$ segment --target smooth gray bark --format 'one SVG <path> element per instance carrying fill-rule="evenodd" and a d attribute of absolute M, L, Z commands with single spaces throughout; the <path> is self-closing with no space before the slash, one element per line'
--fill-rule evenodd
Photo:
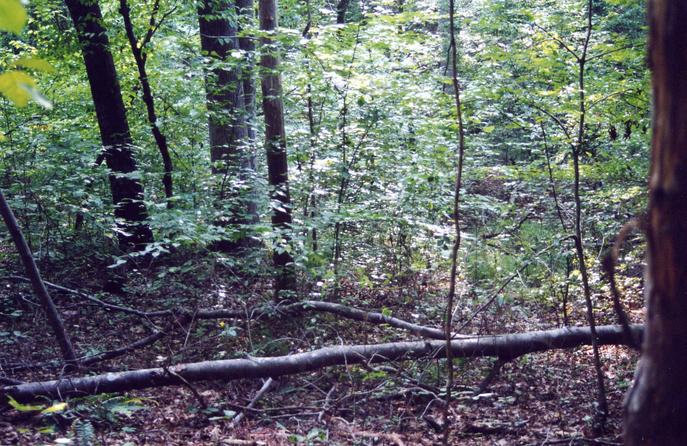
<path fill-rule="evenodd" d="M 185 384 L 199 381 L 268 378 L 309 372 L 332 366 L 365 363 L 369 364 L 400 360 L 409 360 L 427 357 L 437 358 L 446 356 L 446 342 L 442 340 L 431 341 L 397 342 L 367 345 L 345 345 L 321 348 L 313 351 L 284 356 L 208 361 L 178 365 L 167 368 L 154 368 L 110 373 L 76 378 L 20 384 L 0 387 L 0 401 L 7 401 L 8 396 L 24 402 L 43 397 L 53 399 L 127 391 L 146 388 Z M 455 340 L 451 344 L 453 356 L 462 358 L 493 356 L 507 361 L 528 353 L 590 345 L 592 341 L 589 327 L 575 327 L 525 333 L 498 335 Z M 621 326 L 598 326 L 597 330 L 599 345 L 625 345 L 627 339 Z M 636 335 L 641 336 L 642 327 L 636 325 L 631 328 Z"/>

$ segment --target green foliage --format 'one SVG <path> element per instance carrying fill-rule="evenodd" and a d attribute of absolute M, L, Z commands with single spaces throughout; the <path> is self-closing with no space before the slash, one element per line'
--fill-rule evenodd
<path fill-rule="evenodd" d="M 414 275 L 445 270 L 450 249 L 456 137 L 454 109 L 445 74 L 446 26 L 445 4 L 437 2 L 376 3 L 368 9 L 351 8 L 346 25 L 334 25 L 335 11 L 327 2 L 281 2 L 281 27 L 275 36 L 282 69 L 294 225 L 286 234 L 270 227 L 261 118 L 256 120 L 256 139 L 245 148 L 257 155 L 256 197 L 259 221 L 243 225 L 217 223 L 234 219 L 235 200 L 218 203 L 217 189 L 242 190 L 242 179 L 213 175 L 210 169 L 202 55 L 199 51 L 195 5 L 162 0 L 158 17 L 165 17 L 144 49 L 151 86 L 160 112 L 157 124 L 167 137 L 175 160 L 173 209 L 166 209 L 161 181 L 162 167 L 138 88 L 138 74 L 124 34 L 116 0 L 101 1 L 135 145 L 135 153 L 156 242 L 137 255 L 123 256 L 117 251 L 106 167 L 93 165 L 101 145 L 79 47 L 65 8 L 45 0 L 34 0 L 29 7 L 28 25 L 21 34 L 1 36 L 5 44 L 0 52 L 0 87 L 7 98 L 26 107 L 18 110 L 0 102 L 0 168 L 4 174 L 1 181 L 38 258 L 49 264 L 66 261 L 112 265 L 141 264 L 152 258 L 161 265 L 147 292 L 152 296 L 166 289 L 166 281 L 181 281 L 194 274 L 208 278 L 217 264 L 254 278 L 270 271 L 268 256 L 277 249 L 290 250 L 306 288 L 317 296 L 338 291 L 340 282 L 353 281 L 363 289 L 402 284 Z M 543 299 L 567 281 L 568 249 L 534 255 L 568 235 L 572 214 L 572 147 L 579 118 L 575 52 L 581 49 L 584 7 L 581 1 L 535 2 L 459 1 L 459 69 L 466 126 L 467 154 L 460 218 L 462 225 L 461 278 L 478 298 L 489 296 L 498 284 L 532 261 L 509 286 L 509 296 Z M 588 255 L 593 261 L 624 220 L 640 211 L 646 203 L 644 188 L 650 132 L 648 75 L 642 51 L 646 28 L 642 3 L 637 0 L 597 1 L 585 86 L 587 112 L 581 167 Z M 219 240 L 240 240 L 248 236 L 257 242 L 245 258 L 208 253 Z M 18 2 L 6 0 L 0 6 L 15 13 L 1 15 L 0 27 L 18 33 L 25 25 L 16 12 Z M 131 12 L 137 36 L 147 33 L 151 11 L 145 3 L 134 3 Z M 238 50 L 223 68 L 232 69 L 257 57 Z M 50 110 L 29 105 L 29 99 L 41 101 L 37 87 L 55 107 Z M 562 229 L 553 197 L 554 186 L 567 230 Z M 243 24 L 241 36 L 258 35 L 253 25 Z M 187 256 L 191 265 L 164 260 Z M 193 286 L 182 283 L 178 288 L 192 294 Z M 38 81 L 28 74 L 40 70 Z"/>
<path fill-rule="evenodd" d="M 0 30 L 12 32 L 16 34 L 19 34 L 23 28 L 27 20 L 27 13 L 20 1 L 21 0 L 0 0 Z"/>
<path fill-rule="evenodd" d="M 41 405 L 28 405 L 17 402 L 12 396 L 8 396 L 8 402 L 11 407 L 20 412 L 32 412 L 44 410 L 45 406 Z"/>
<path fill-rule="evenodd" d="M 92 446 L 96 444 L 96 439 L 94 426 L 90 421 L 86 420 L 75 420 L 73 427 L 77 446 Z"/>
<path fill-rule="evenodd" d="M 318 428 L 312 428 L 306 435 L 302 435 L 294 434 L 288 436 L 289 442 L 294 444 L 311 446 L 312 445 L 322 444 L 326 444 L 328 436 L 328 431 L 324 429 Z"/>
<path fill-rule="evenodd" d="M 0 73 L 0 93 L 19 107 L 25 107 L 31 98 L 42 106 L 48 109 L 52 107 L 51 103 L 38 92 L 35 80 L 23 71 L 11 70 Z M 27 13 L 19 0 L 0 0 L 0 31 L 4 30 L 20 34 L 27 20 Z M 54 71 L 52 66 L 44 60 L 36 57 L 21 57 L 13 62 L 10 66 L 21 68 L 46 72 Z M 4 134 L 0 132 L 0 141 L 4 138 Z"/>

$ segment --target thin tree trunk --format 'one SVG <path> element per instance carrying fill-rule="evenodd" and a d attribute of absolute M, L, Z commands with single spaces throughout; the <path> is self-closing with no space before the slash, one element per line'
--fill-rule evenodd
<path fill-rule="evenodd" d="M 288 164 L 281 81 L 279 70 L 279 62 L 271 35 L 277 29 L 277 0 L 259 0 L 259 9 L 260 29 L 265 33 L 261 40 L 262 49 L 260 62 L 261 68 L 261 83 L 263 98 L 263 107 L 265 123 L 265 143 L 267 158 L 269 184 L 271 188 L 272 224 L 275 230 L 280 232 L 279 239 L 284 242 L 276 244 L 274 254 L 274 265 L 277 271 L 277 279 L 275 287 L 275 297 L 279 297 L 281 291 L 295 291 L 295 272 L 292 255 L 288 251 L 290 240 L 288 233 L 292 221 L 290 196 L 288 178 Z"/>
<path fill-rule="evenodd" d="M 355 41 L 349 65 L 349 71 L 346 78 L 346 83 L 342 93 L 342 106 L 340 114 L 341 118 L 340 128 L 341 130 L 341 139 L 339 144 L 341 155 L 341 165 L 339 177 L 339 186 L 337 194 L 337 201 L 336 212 L 337 220 L 335 224 L 334 245 L 334 256 L 333 260 L 334 272 L 336 279 L 336 289 L 335 294 L 338 294 L 339 279 L 339 269 L 342 258 L 342 243 L 341 239 L 342 233 L 345 227 L 340 221 L 341 212 L 348 194 L 348 187 L 350 183 L 350 171 L 355 162 L 355 156 L 356 150 L 349 160 L 348 152 L 348 148 L 351 142 L 347 130 L 349 122 L 348 119 L 348 95 L 351 77 L 358 52 L 358 48 L 360 44 L 360 33 L 362 26 L 362 21 L 357 26 Z"/>
<path fill-rule="evenodd" d="M 146 56 L 143 52 L 145 49 L 145 41 L 139 47 L 139 42 L 135 34 L 132 22 L 130 16 L 130 8 L 126 0 L 120 0 L 120 14 L 122 15 L 128 40 L 137 66 L 142 93 L 147 112 L 148 121 L 162 159 L 164 168 L 163 183 L 168 209 L 173 208 L 172 196 L 173 198 L 173 181 L 172 177 L 173 165 L 166 137 L 160 129 L 157 122 L 158 120 L 155 108 L 155 104 L 146 69 Z M 159 3 L 155 3 L 154 11 L 157 11 Z M 154 15 L 151 19 L 151 26 L 154 26 Z"/>
<path fill-rule="evenodd" d="M 460 208 L 460 191 L 462 184 L 463 164 L 465 149 L 465 135 L 460 92 L 460 83 L 458 78 L 457 57 L 457 43 L 455 35 L 455 9 L 454 0 L 449 0 L 449 46 L 451 58 L 451 77 L 455 106 L 456 120 L 458 128 L 458 142 L 454 191 L 453 215 L 455 236 L 451 257 L 451 267 L 449 287 L 447 298 L 444 328 L 447 347 L 451 344 L 452 338 L 452 321 L 454 302 L 456 292 L 458 265 L 458 256 L 461 243 L 460 220 L 459 216 Z M 450 434 L 450 425 L 449 418 L 451 395 L 453 384 L 453 363 L 452 350 L 447 348 L 447 363 L 446 402 L 444 410 L 443 443 L 448 445 Z"/>
<path fill-rule="evenodd" d="M 316 190 L 314 165 L 317 155 L 317 134 L 314 111 L 312 84 L 312 69 L 310 59 L 306 57 L 305 62 L 305 69 L 307 78 L 306 91 L 306 100 L 308 124 L 309 136 L 309 148 L 310 152 L 308 174 L 309 192 L 305 198 L 304 203 L 304 220 L 310 219 L 312 227 L 310 231 L 311 243 L 311 248 L 313 252 L 318 252 L 318 233 L 314 220 L 317 214 L 318 202 L 315 191 Z M 306 0 L 307 16 L 307 22 L 302 34 L 303 38 L 310 40 L 311 36 L 312 20 L 312 6 L 310 0 Z"/>
<path fill-rule="evenodd" d="M 347 84 L 343 96 L 343 101 L 341 113 L 341 140 L 340 144 L 341 158 L 341 164 L 336 211 L 337 220 L 335 224 L 334 239 L 334 257 L 333 259 L 334 273 L 337 283 L 338 290 L 339 270 L 342 254 L 342 243 L 341 238 L 342 224 L 339 220 L 346 195 L 349 175 L 350 173 L 347 156 L 349 143 L 350 143 L 347 132 L 348 118 L 348 105 L 347 101 L 348 95 L 348 86 Z M 351 62 L 351 71 L 357 48 L 357 39 Z"/>
<path fill-rule="evenodd" d="M 255 25 L 255 9 L 253 0 L 236 0 L 236 6 L 239 17 L 239 48 L 243 52 L 242 75 L 242 82 L 244 98 L 245 116 L 247 135 L 247 142 L 245 150 L 246 164 L 250 169 L 253 178 L 246 178 L 252 193 L 247 204 L 248 208 L 249 219 L 253 222 L 259 221 L 258 210 L 258 198 L 255 193 L 256 151 L 256 73 L 256 55 L 255 34 L 247 33 L 246 29 L 252 30 Z"/>
<path fill-rule="evenodd" d="M 99 126 L 104 152 L 98 159 L 104 159 L 111 172 L 109 178 L 111 191 L 115 208 L 114 215 L 117 221 L 119 243 L 122 250 L 141 249 L 144 245 L 153 241 L 152 232 L 146 222 L 148 216 L 146 207 L 143 201 L 143 187 L 140 181 L 131 175 L 138 169 L 133 154 L 131 137 L 120 87 L 113 59 L 109 47 L 109 42 L 98 1 L 65 0 L 75 27 L 81 46 Z"/>
<path fill-rule="evenodd" d="M 687 47 L 685 43 L 684 25 L 687 21 L 687 3 L 678 1 L 652 0 L 649 4 L 650 31 L 648 52 L 653 73 L 653 115 L 652 162 L 649 183 L 649 210 L 647 234 L 647 268 L 645 292 L 647 299 L 647 324 L 642 355 L 633 385 L 627 395 L 625 411 L 625 444 L 630 446 L 645 445 L 677 446 L 687 444 L 687 381 L 684 374 L 687 368 L 687 252 L 687 81 L 684 74 L 687 69 Z"/>
<path fill-rule="evenodd" d="M 9 231 L 15 245 L 17 249 L 34 291 L 41 303 L 61 350 L 68 369 L 73 368 L 76 364 L 76 355 L 61 318 L 53 301 L 42 279 L 29 247 L 23 235 L 14 215 L 5 198 L 0 189 L 0 213 Z"/>
<path fill-rule="evenodd" d="M 256 89 L 255 84 L 256 72 L 255 68 L 256 62 L 256 54 L 255 35 L 246 32 L 246 29 L 251 29 L 255 24 L 255 17 L 254 4 L 253 0 L 236 0 L 236 8 L 238 12 L 239 22 L 239 36 L 238 41 L 239 47 L 244 53 L 243 57 L 245 61 L 242 65 L 242 73 L 241 77 L 243 89 L 245 110 L 245 117 L 248 136 L 249 140 L 254 141 L 256 137 L 255 126 L 255 101 Z"/>
<path fill-rule="evenodd" d="M 594 431 L 599 434 L 603 431 L 608 412 L 604 377 L 596 337 L 596 332 L 591 289 L 584 251 L 582 221 L 582 203 L 580 193 L 580 174 L 579 159 L 584 147 L 586 111 L 585 78 L 585 73 L 589 43 L 591 38 L 592 28 L 593 0 L 589 0 L 587 4 L 587 14 L 586 35 L 583 48 L 578 60 L 579 113 L 577 139 L 573 151 L 574 181 L 575 221 L 574 220 L 575 245 L 579 269 L 581 274 L 587 314 L 587 319 L 592 335 L 592 343 L 593 357 L 597 383 L 597 405 L 594 420 Z"/>

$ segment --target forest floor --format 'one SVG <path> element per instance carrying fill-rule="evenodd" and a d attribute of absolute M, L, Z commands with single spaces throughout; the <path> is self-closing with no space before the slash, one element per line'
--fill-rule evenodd
<path fill-rule="evenodd" d="M 439 445 L 445 361 L 430 360 L 392 363 L 378 367 L 342 366 L 299 375 L 280 377 L 235 427 L 230 419 L 245 408 L 264 383 L 260 380 L 197 383 L 192 385 L 135 391 L 123 396 L 108 395 L 71 400 L 65 409 L 51 414 L 10 410 L 0 412 L 0 445 L 66 444 L 141 445 L 336 445 Z M 622 400 L 631 380 L 638 355 L 623 347 L 608 346 L 601 349 L 610 412 L 604 435 L 591 440 L 591 426 L 596 390 L 590 347 L 527 355 L 506 364 L 487 389 L 478 390 L 494 363 L 493 358 L 457 359 L 454 398 L 451 407 L 452 445 L 530 445 L 621 444 Z M 309 312 L 302 317 L 274 322 L 214 320 L 172 325 L 167 336 L 153 346 L 91 367 L 82 374 L 160 366 L 167 364 L 236 357 L 235 352 L 249 352 L 253 356 L 269 356 L 309 350 L 325 345 L 374 343 L 413 338 L 400 330 Z M 25 381 L 53 378 L 60 372 L 48 363 L 57 355 L 43 319 L 27 287 L 8 280 L 0 290 L 0 311 L 4 320 L 0 330 L 0 374 Z M 366 310 L 390 312 L 396 317 L 428 325 L 439 326 L 446 278 L 412 278 L 400 283 L 367 287 L 345 282 L 339 293 L 338 302 Z M 150 296 L 164 296 L 167 305 L 196 305 L 203 308 L 240 307 L 235 295 L 249 296 L 245 308 L 259 305 L 270 293 L 262 281 L 256 284 L 229 285 L 210 276 L 203 284 L 187 284 L 198 291 L 194 302 L 169 280 L 169 284 L 152 289 L 150 278 L 144 274 L 136 278 L 126 298 L 103 294 L 99 297 L 138 308 L 160 308 Z M 142 322 L 131 316 L 104 312 L 64 294 L 53 293 L 81 352 L 101 351 L 134 342 L 147 334 Z M 481 313 L 463 332 L 487 334 L 530 331 L 560 326 L 559 309 L 539 303 L 500 304 Z M 641 320 L 641 298 L 632 294 L 624 300 L 634 320 Z M 614 323 L 610 302 L 598 306 L 599 323 Z M 571 319 L 575 325 L 584 325 L 583 304 L 573 301 Z M 479 304 L 466 299 L 459 302 L 458 320 L 472 312 Z M 95 279 L 78 283 L 83 291 L 95 288 Z M 74 286 L 74 279 L 51 277 L 52 281 Z M 7 308 L 21 308 L 13 317 L 7 317 Z"/>

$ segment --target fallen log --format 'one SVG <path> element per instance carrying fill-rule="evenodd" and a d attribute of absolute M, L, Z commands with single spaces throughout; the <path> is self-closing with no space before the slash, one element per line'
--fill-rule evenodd
<path fill-rule="evenodd" d="M 21 402 L 28 402 L 39 397 L 60 400 L 70 397 L 101 394 L 172 385 L 187 385 L 192 382 L 211 380 L 232 380 L 250 378 L 267 378 L 309 372 L 332 366 L 416 359 L 424 357 L 446 357 L 446 341 L 435 341 L 395 342 L 379 344 L 324 347 L 313 351 L 282 356 L 208 361 L 166 367 L 117 372 L 98 375 L 41 382 L 34 382 L 0 387 L 0 404 L 5 404 L 10 396 Z M 493 356 L 505 361 L 511 360 L 525 354 L 555 349 L 571 348 L 583 345 L 591 345 L 591 334 L 587 326 L 452 340 L 451 346 L 453 357 L 470 357 Z M 598 345 L 624 345 L 628 342 L 621 326 L 598 326 Z M 631 328 L 635 336 L 641 337 L 643 330 L 642 325 L 633 325 Z"/>
<path fill-rule="evenodd" d="M 305 311 L 326 312 L 350 319 L 373 324 L 386 324 L 395 328 L 403 329 L 420 336 L 435 339 L 444 339 L 445 335 L 443 329 L 434 328 L 413 323 L 377 312 L 371 312 L 335 303 L 320 301 L 314 301 L 308 300 L 286 306 L 284 311 L 291 312 Z M 454 334 L 454 338 L 474 337 L 472 336 Z"/>
<path fill-rule="evenodd" d="M 239 319 L 246 318 L 254 320 L 268 319 L 272 317 L 309 312 L 322 312 L 329 313 L 346 318 L 372 324 L 385 324 L 395 328 L 403 329 L 420 336 L 432 339 L 444 339 L 444 333 L 442 329 L 420 325 L 377 312 L 367 311 L 331 302 L 306 300 L 281 306 L 266 306 L 247 311 L 222 309 L 214 310 L 201 309 L 192 313 L 187 311 L 176 311 L 176 314 L 195 319 Z M 454 338 L 472 337 L 473 336 L 454 334 Z M 156 317 L 162 315 L 163 312 L 147 313 Z"/>
<path fill-rule="evenodd" d="M 83 298 L 110 311 L 120 312 L 148 319 L 175 316 L 190 319 L 208 320 L 213 319 L 242 319 L 261 320 L 276 316 L 312 312 L 326 312 L 350 319 L 373 324 L 386 324 L 392 327 L 402 329 L 423 337 L 434 339 L 444 339 L 444 333 L 443 329 L 420 325 L 377 312 L 363 310 L 331 302 L 309 300 L 282 305 L 269 305 L 247 310 L 225 309 L 202 309 L 194 311 L 182 309 L 171 309 L 152 311 L 148 312 L 107 302 L 82 292 L 49 282 L 43 281 L 47 286 L 60 291 Z M 0 277 L 0 280 L 12 280 L 22 282 L 29 282 L 28 278 L 15 275 Z M 471 336 L 453 334 L 454 338 Z"/>

